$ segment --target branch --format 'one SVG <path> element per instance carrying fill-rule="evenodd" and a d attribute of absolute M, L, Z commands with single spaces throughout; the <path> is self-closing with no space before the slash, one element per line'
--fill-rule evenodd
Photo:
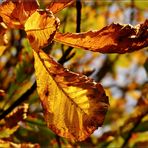
<path fill-rule="evenodd" d="M 107 57 L 105 61 L 104 62 L 104 63 L 100 69 L 97 73 L 95 77 L 97 78 L 95 80 L 98 82 L 100 82 L 111 69 L 112 71 L 112 68 L 114 64 L 118 59 L 120 55 L 117 55 L 113 61 L 112 61 Z"/>
<path fill-rule="evenodd" d="M 134 0 L 131 0 L 131 10 L 130 19 L 130 23 L 133 24 L 135 12 L 135 5 Z"/>
<path fill-rule="evenodd" d="M 76 3 L 77 16 L 76 17 L 77 21 L 76 26 L 76 33 L 79 33 L 81 29 L 81 9 L 82 7 L 81 0 L 77 0 Z M 69 55 L 73 48 L 74 47 L 70 47 L 63 53 L 62 57 L 57 61 L 61 64 L 63 64 L 72 58 L 75 54 L 74 52 L 72 55 Z"/>

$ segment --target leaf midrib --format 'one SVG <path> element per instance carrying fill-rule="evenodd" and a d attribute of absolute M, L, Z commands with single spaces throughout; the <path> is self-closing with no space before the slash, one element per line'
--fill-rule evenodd
<path fill-rule="evenodd" d="M 38 53 L 37 54 L 37 55 L 41 61 L 46 70 L 50 75 L 56 84 L 59 89 L 62 90 L 62 91 L 67 98 L 73 103 L 76 105 L 76 108 L 79 108 L 81 112 L 82 112 L 87 115 L 89 115 L 85 112 L 84 111 L 76 102 L 75 102 L 70 98 L 71 97 L 67 95 L 67 94 L 62 88 L 56 81 L 52 76 L 48 70 L 45 64 L 44 63 L 43 59 L 42 59 Z M 35 52 L 36 52 L 36 51 L 35 50 Z"/>

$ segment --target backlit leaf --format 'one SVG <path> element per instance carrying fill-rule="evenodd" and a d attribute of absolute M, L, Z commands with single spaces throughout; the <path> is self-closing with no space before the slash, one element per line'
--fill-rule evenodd
<path fill-rule="evenodd" d="M 49 128 L 59 135 L 68 138 L 76 140 L 81 141 L 89 137 L 92 132 L 100 126 L 101 126 L 104 120 L 105 115 L 108 108 L 108 98 L 105 93 L 101 85 L 95 82 L 91 79 L 83 75 L 71 72 L 64 68 L 50 57 L 45 54 L 41 49 L 37 52 L 34 52 L 35 62 L 35 70 L 37 81 L 37 88 L 44 110 L 45 119 Z"/>
<path fill-rule="evenodd" d="M 26 0 L 8 0 L 4 2 L 0 5 L 0 13 L 1 11 L 0 15 L 5 23 L 11 28 L 23 28 L 24 24 L 30 15 L 38 8 L 38 3 L 37 5 L 36 0 L 29 0 L 29 2 Z"/>
<path fill-rule="evenodd" d="M 17 125 L 11 128 L 5 126 L 1 127 L 0 128 L 0 139 L 3 138 L 9 138 L 12 134 L 18 130 L 19 126 Z"/>
<path fill-rule="evenodd" d="M 59 0 L 58 2 L 54 0 L 52 0 L 52 1 L 47 8 L 54 13 L 56 13 L 68 6 L 75 2 L 75 0 Z"/>
<path fill-rule="evenodd" d="M 27 34 L 27 36 L 29 40 L 32 47 L 32 48 L 37 49 L 41 47 L 45 46 L 51 42 L 59 25 L 59 20 L 53 16 L 53 15 L 50 11 L 46 11 L 38 10 L 29 17 L 25 24 L 25 30 Z"/>
<path fill-rule="evenodd" d="M 109 25 L 98 31 L 92 31 L 81 33 L 67 33 L 63 34 L 59 32 L 56 33 L 55 37 L 55 41 L 60 42 L 69 46 L 80 48 L 85 48 L 83 49 L 91 50 L 96 52 L 109 53 L 121 53 L 132 52 L 136 50 L 138 50 L 144 47 L 148 46 L 148 21 L 147 19 L 144 23 L 139 26 L 133 27 L 130 25 L 113 24 Z"/>
<path fill-rule="evenodd" d="M 0 57 L 6 49 L 7 45 L 6 47 L 6 43 L 4 37 L 4 36 L 6 32 L 6 28 L 7 29 L 5 25 L 2 23 L 0 23 Z"/>

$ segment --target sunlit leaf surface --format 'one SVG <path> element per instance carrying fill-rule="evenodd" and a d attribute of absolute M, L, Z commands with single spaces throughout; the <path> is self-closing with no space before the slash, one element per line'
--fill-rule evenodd
<path fill-rule="evenodd" d="M 47 8 L 54 13 L 56 13 L 68 6 L 75 2 L 75 0 L 60 0 L 57 2 L 54 1 L 56 0 L 52 0 L 52 1 Z"/>
<path fill-rule="evenodd" d="M 47 11 L 38 10 L 30 16 L 25 24 L 25 30 L 27 34 L 27 36 L 30 42 L 31 46 L 35 49 L 37 49 L 41 47 L 45 46 L 50 43 L 51 43 L 52 40 L 59 25 L 59 20 L 56 18 L 55 18 L 51 12 Z"/>
<path fill-rule="evenodd" d="M 101 126 L 104 120 L 105 115 L 108 108 L 108 99 L 101 85 L 95 82 L 87 77 L 83 75 L 71 72 L 64 68 L 59 64 L 55 62 L 52 58 L 48 56 L 40 49 L 38 53 L 34 52 L 35 62 L 35 70 L 37 81 L 37 89 L 44 109 L 44 113 L 47 124 L 49 128 L 50 128 L 57 134 L 64 137 L 80 141 L 85 139 L 90 136 L 91 133 L 100 126 Z"/>
<path fill-rule="evenodd" d="M 37 5 L 36 0 L 29 0 L 29 2 L 25 0 L 7 0 L 7 1 L 2 3 L 0 6 L 0 13 L 1 11 L 0 15 L 5 23 L 11 28 L 23 28 L 24 24 L 30 15 L 38 8 L 38 3 Z"/>
<path fill-rule="evenodd" d="M 81 33 L 67 33 L 63 34 L 59 32 L 56 33 L 55 37 L 55 41 L 60 42 L 67 45 L 74 47 L 88 49 L 86 50 L 91 50 L 96 52 L 109 53 L 121 53 L 132 52 L 136 50 L 138 50 L 144 47 L 148 46 L 148 20 L 146 20 L 144 24 L 142 24 L 139 26 L 133 27 L 130 25 L 113 24 L 109 25 L 98 31 L 92 31 Z"/>

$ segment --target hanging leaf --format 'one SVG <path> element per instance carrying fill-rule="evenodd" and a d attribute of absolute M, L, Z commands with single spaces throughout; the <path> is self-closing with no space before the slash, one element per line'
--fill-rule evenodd
<path fill-rule="evenodd" d="M 101 126 L 104 120 L 105 115 L 108 108 L 108 98 L 105 93 L 101 85 L 95 82 L 91 79 L 83 75 L 71 72 L 64 68 L 50 57 L 45 54 L 42 50 L 39 50 L 38 53 L 34 52 L 35 62 L 35 70 L 37 82 L 37 89 L 44 109 L 44 113 L 45 117 L 48 127 L 52 130 L 57 134 L 64 137 L 76 140 L 81 141 L 89 137 L 92 132 L 100 126 Z"/>
<path fill-rule="evenodd" d="M 96 52 L 109 53 L 121 53 L 132 52 L 148 46 L 148 21 L 147 19 L 144 23 L 139 26 L 133 27 L 130 25 L 113 24 L 109 25 L 98 31 L 91 31 L 83 33 L 67 33 L 63 34 L 59 32 L 56 33 L 55 37 L 55 41 L 60 42 L 69 46 L 80 48 L 83 48 L 87 50 L 91 50 Z"/>
<path fill-rule="evenodd" d="M 59 20 L 53 16 L 53 14 L 49 11 L 38 10 L 29 17 L 25 24 L 25 30 L 27 34 L 27 36 L 33 49 L 37 49 L 41 47 L 45 46 L 51 42 L 54 36 L 59 25 Z"/>
<path fill-rule="evenodd" d="M 56 13 L 60 11 L 66 7 L 70 5 L 76 1 L 74 0 L 61 0 L 57 2 L 54 1 L 56 0 L 52 0 L 52 1 L 47 8 L 54 13 Z"/>
<path fill-rule="evenodd" d="M 5 23 L 11 28 L 16 28 L 14 29 L 19 28 L 23 28 L 24 24 L 30 15 L 38 8 L 38 3 L 37 5 L 36 0 L 29 0 L 29 2 L 25 0 L 8 0 L 4 2 L 0 5 L 0 13 L 1 11 L 0 15 Z"/>

